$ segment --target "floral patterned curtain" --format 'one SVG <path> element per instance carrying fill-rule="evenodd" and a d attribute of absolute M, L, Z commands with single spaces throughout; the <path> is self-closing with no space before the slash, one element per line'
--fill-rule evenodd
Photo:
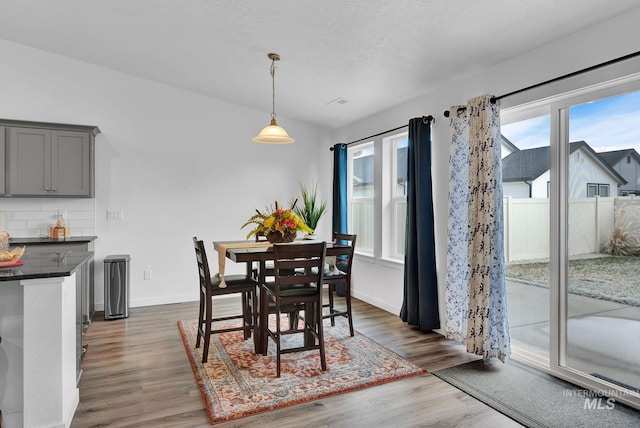
<path fill-rule="evenodd" d="M 467 245 L 468 237 L 468 195 L 469 137 L 468 117 L 464 106 L 453 106 L 450 110 L 450 128 L 449 189 L 448 232 L 447 253 L 445 323 L 444 331 L 447 338 L 463 342 L 466 336 L 469 298 Z"/>
<path fill-rule="evenodd" d="M 491 96 L 485 95 L 468 100 L 464 112 L 456 106 L 451 109 L 450 135 L 451 139 L 448 244 L 446 284 L 445 333 L 448 337 L 462 341 L 469 352 L 488 358 L 496 357 L 505 362 L 510 357 L 510 344 L 506 297 L 503 234 L 503 201 L 500 145 L 499 105 L 490 102 Z"/>

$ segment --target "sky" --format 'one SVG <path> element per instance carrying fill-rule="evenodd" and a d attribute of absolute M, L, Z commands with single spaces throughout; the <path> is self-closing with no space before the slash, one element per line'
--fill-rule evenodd
<path fill-rule="evenodd" d="M 570 112 L 570 141 L 584 141 L 588 144 L 597 152 L 634 148 L 640 154 L 640 91 L 621 95 L 571 107 Z M 501 133 L 520 149 L 539 147 L 549 145 L 549 115 L 501 126 Z"/>

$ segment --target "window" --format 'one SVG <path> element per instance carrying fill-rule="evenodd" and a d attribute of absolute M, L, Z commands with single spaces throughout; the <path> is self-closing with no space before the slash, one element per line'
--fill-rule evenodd
<path fill-rule="evenodd" d="M 610 193 L 609 192 L 609 184 L 604 184 L 588 183 L 587 186 L 587 197 L 596 197 L 594 196 L 608 197 Z"/>
<path fill-rule="evenodd" d="M 348 148 L 349 212 L 349 232 L 358 235 L 357 253 L 401 263 L 404 259 L 404 249 L 406 214 L 408 133 L 405 132 Z"/>
<path fill-rule="evenodd" d="M 348 149 L 348 177 L 349 189 L 348 188 L 349 208 L 350 232 L 358 236 L 357 243 L 358 252 L 373 254 L 374 246 L 374 200 L 375 192 L 374 169 L 374 156 L 375 152 L 373 143 L 372 142 Z"/>
<path fill-rule="evenodd" d="M 388 250 L 388 257 L 395 259 L 404 259 L 405 230 L 406 226 L 407 194 L 407 167 L 408 137 L 406 133 L 390 138 L 393 151 L 392 158 L 392 168 L 391 179 L 389 183 L 392 193 L 390 200 L 390 204 L 389 229 L 391 233 L 390 240 L 390 245 L 385 246 Z"/>

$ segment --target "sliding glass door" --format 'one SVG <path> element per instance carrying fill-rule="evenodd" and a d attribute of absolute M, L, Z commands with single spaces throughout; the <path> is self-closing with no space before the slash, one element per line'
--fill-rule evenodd
<path fill-rule="evenodd" d="M 567 224 L 566 285 L 563 290 L 567 307 L 561 323 L 566 326 L 565 357 L 562 366 L 629 391 L 640 391 L 640 308 L 640 158 L 637 154 L 640 150 L 640 91 L 632 91 L 605 97 L 598 93 L 570 99 L 561 109 L 562 121 L 568 123 L 568 141 L 562 141 L 566 152 L 567 176 Z"/>
<path fill-rule="evenodd" d="M 629 78 L 624 81 L 609 83 L 508 110 L 503 114 L 503 172 L 505 200 L 505 250 L 510 327 L 515 358 L 539 366 L 575 383 L 600 391 L 625 403 L 640 407 L 640 296 L 640 108 L 640 78 Z"/>
<path fill-rule="evenodd" d="M 506 273 L 506 283 L 511 344 L 523 354 L 527 353 L 531 358 L 549 361 L 549 261 L 550 211 L 549 188 L 550 153 L 549 114 L 544 114 L 502 126 L 502 166 L 504 202 L 504 230 Z"/>

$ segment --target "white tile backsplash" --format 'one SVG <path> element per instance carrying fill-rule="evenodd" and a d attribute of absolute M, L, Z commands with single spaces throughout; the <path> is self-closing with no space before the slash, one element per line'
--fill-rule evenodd
<path fill-rule="evenodd" d="M 4 213 L 6 231 L 13 237 L 33 237 L 48 236 L 48 228 L 56 223 L 59 212 L 65 216 L 65 225 L 71 229 L 71 236 L 95 236 L 95 199 L 74 199 L 70 198 L 60 199 L 32 198 L 0 198 L 0 212 Z"/>

